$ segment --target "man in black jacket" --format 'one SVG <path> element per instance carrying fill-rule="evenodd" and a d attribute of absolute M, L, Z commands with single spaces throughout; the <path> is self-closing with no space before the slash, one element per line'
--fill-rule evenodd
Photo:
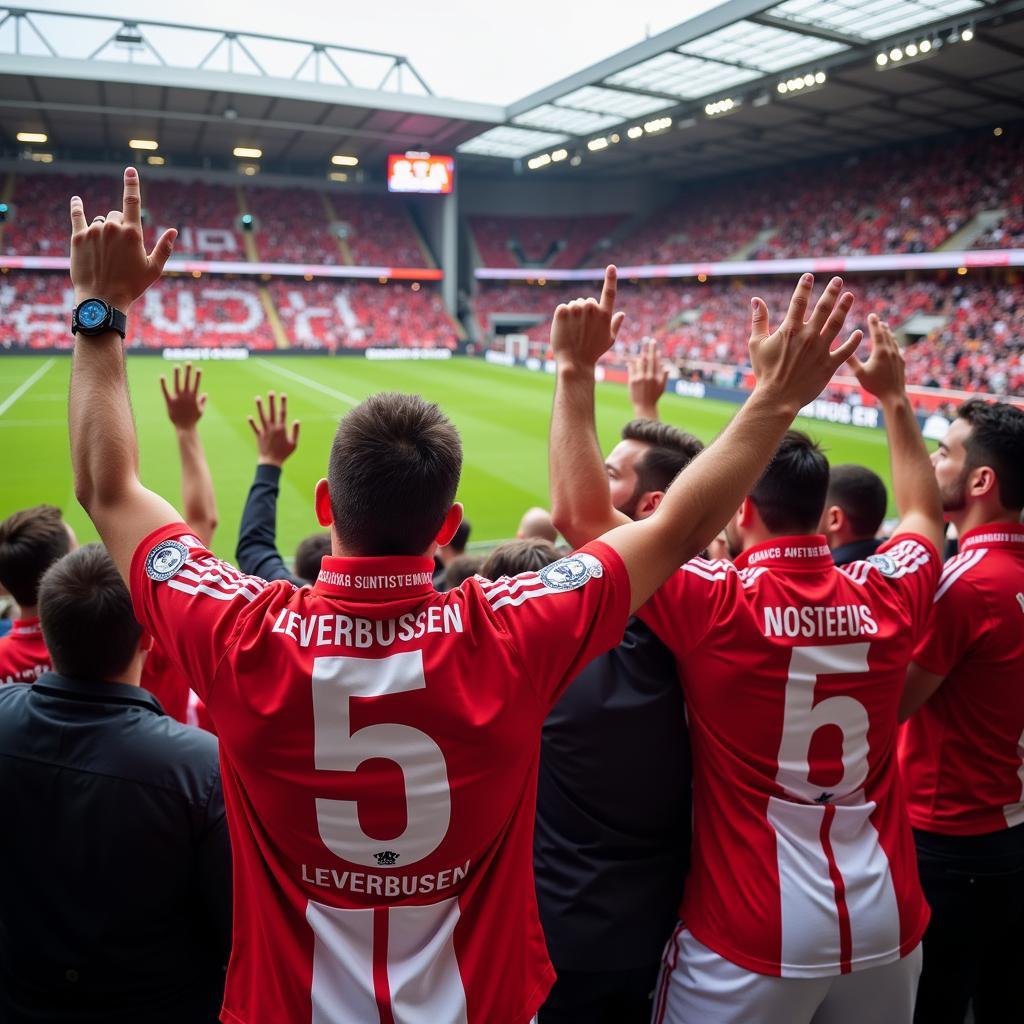
<path fill-rule="evenodd" d="M 540 1024 L 647 1024 L 663 946 L 674 926 L 690 854 L 690 782 L 689 749 L 682 692 L 672 655 L 643 623 L 633 617 L 619 646 L 588 664 L 551 711 L 543 727 L 534 856 L 538 903 L 548 949 L 559 977 L 539 1015 Z M 703 447 L 698 439 L 670 425 L 640 417 L 625 425 L 620 442 L 606 459 L 611 497 L 619 510 L 637 520 L 650 517 L 674 478 Z"/>
<path fill-rule="evenodd" d="M 877 536 L 884 518 L 888 500 L 885 484 L 877 474 L 865 467 L 853 464 L 831 466 L 826 503 L 819 530 L 826 536 L 835 565 L 840 566 L 863 560 L 874 554 L 882 542 Z"/>
<path fill-rule="evenodd" d="M 287 422 L 287 395 L 268 392 L 265 408 L 261 396 L 256 399 L 258 421 L 250 415 L 248 421 L 257 438 L 258 460 L 255 479 L 250 489 L 242 515 L 235 557 L 241 570 L 269 581 L 284 579 L 299 587 L 316 580 L 323 556 L 330 553 L 330 536 L 324 532 L 313 534 L 301 541 L 295 554 L 295 572 L 289 570 L 276 545 L 276 516 L 281 474 L 284 462 L 294 453 L 298 443 L 300 424 L 297 419 L 289 426 Z"/>
<path fill-rule="evenodd" d="M 55 670 L 28 686 L 0 686 L 0 790 L 3 794 L 4 838 L 0 845 L 0 1019 L 7 1024 L 210 1024 L 218 1018 L 231 939 L 230 853 L 215 739 L 206 732 L 174 722 L 139 684 L 146 642 L 132 610 L 129 593 L 105 547 L 92 543 L 58 561 L 44 576 L 40 589 L 40 619 Z"/>

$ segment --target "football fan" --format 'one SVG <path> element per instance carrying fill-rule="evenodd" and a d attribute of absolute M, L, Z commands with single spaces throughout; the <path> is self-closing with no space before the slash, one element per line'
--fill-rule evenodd
<path fill-rule="evenodd" d="M 946 516 L 957 527 L 960 553 L 945 564 L 936 593 L 931 622 L 909 669 L 902 713 L 912 715 L 902 731 L 900 753 L 911 823 L 914 828 L 922 883 L 933 914 L 924 944 L 925 959 L 916 1020 L 921 1024 L 962 1023 L 970 1001 L 978 1024 L 1007 1020 L 1020 999 L 1015 980 L 1024 959 L 1024 530 L 1024 412 L 1009 405 L 972 400 L 962 405 L 933 458 Z"/>
<path fill-rule="evenodd" d="M 875 553 L 883 542 L 877 536 L 886 512 L 888 497 L 884 482 L 876 473 L 861 465 L 839 465 L 830 467 L 829 484 L 819 531 L 826 537 L 835 565 L 840 566 L 864 559 Z"/>
<path fill-rule="evenodd" d="M 148 255 L 142 245 L 140 179 L 132 167 L 124 173 L 124 209 L 88 221 L 80 197 L 71 198 L 71 275 L 76 294 L 76 324 L 95 323 L 76 335 L 69 418 L 76 492 L 130 586 L 139 622 L 161 640 L 196 686 L 217 728 L 235 868 L 235 929 L 222 1020 L 244 1024 L 313 1019 L 362 1023 L 376 1019 L 524 1024 L 536 1013 L 554 979 L 537 918 L 530 858 L 541 725 L 547 712 L 581 666 L 620 640 L 629 614 L 649 597 L 678 563 L 700 550 L 754 482 L 796 414 L 857 348 L 859 332 L 831 352 L 853 300 L 833 282 L 805 324 L 812 280 L 802 278 L 784 327 L 751 343 L 759 383 L 718 441 L 680 475 L 649 519 L 624 526 L 542 571 L 438 594 L 431 585 L 432 554 L 452 539 L 462 515 L 454 500 L 462 463 L 460 437 L 438 408 L 410 395 L 381 394 L 362 402 L 341 421 L 315 501 L 317 517 L 332 533 L 332 552 L 311 589 L 246 576 L 213 556 L 166 501 L 141 485 L 121 332 L 131 331 L 131 305 L 159 277 L 176 235 L 168 229 Z M 589 365 L 609 346 L 623 319 L 614 313 L 615 271 L 609 267 L 602 297 L 557 308 L 551 342 L 564 369 Z"/>
<path fill-rule="evenodd" d="M 905 391 L 902 354 L 891 334 L 875 316 L 870 317 L 872 352 L 868 363 L 850 362 L 863 388 L 878 398 L 885 412 L 900 525 L 893 538 L 868 560 L 837 570 L 824 537 L 815 533 L 822 516 L 829 479 L 827 459 L 805 434 L 789 433 L 726 527 L 736 563 L 696 558 L 675 573 L 638 614 L 675 654 L 686 700 L 693 759 L 693 854 L 676 930 L 666 948 L 653 1019 L 659 1024 L 848 1022 L 911 1021 L 928 910 L 921 891 L 896 761 L 897 707 L 914 641 L 926 619 L 939 570 L 937 549 L 943 530 L 938 491 L 923 439 Z M 559 365 L 551 440 L 553 511 L 564 536 L 576 544 L 621 522 L 600 467 L 594 429 L 594 366 L 569 373 Z M 767 306 L 755 299 L 753 338 L 768 332 Z"/>
<path fill-rule="evenodd" d="M 531 507 L 522 515 L 515 537 L 520 540 L 541 539 L 553 544 L 557 542 L 558 535 L 548 510 L 538 507 Z"/>
<path fill-rule="evenodd" d="M 627 384 L 629 397 L 634 410 L 634 416 L 640 419 L 659 420 L 657 405 L 664 391 L 670 375 L 662 359 L 657 341 L 653 339 L 645 339 L 638 355 L 627 360 Z"/>
<path fill-rule="evenodd" d="M 0 523 L 0 583 L 11 595 L 20 609 L 20 616 L 12 622 L 11 628 L 0 640 L 0 683 L 30 683 L 49 670 L 51 666 L 38 616 L 38 589 L 41 578 L 48 568 L 75 546 L 74 535 L 62 518 L 61 510 L 49 505 L 41 505 L 16 512 Z"/>
<path fill-rule="evenodd" d="M 296 451 L 301 423 L 297 419 L 288 425 L 288 395 L 269 392 L 264 406 L 263 397 L 256 397 L 257 418 L 249 416 L 248 421 L 257 439 L 258 457 L 255 479 L 250 489 L 242 515 L 236 552 L 236 558 L 242 571 L 270 581 L 284 579 L 299 587 L 312 582 L 319 571 L 322 557 L 330 552 L 329 534 L 322 532 L 310 535 L 299 544 L 295 557 L 295 573 L 288 569 L 276 546 L 277 503 L 283 464 Z"/>
<path fill-rule="evenodd" d="M 496 546 L 482 564 L 479 574 L 490 581 L 504 576 L 514 576 L 526 572 L 538 572 L 547 565 L 558 560 L 561 556 L 559 551 L 551 542 L 537 538 L 509 541 Z"/>
<path fill-rule="evenodd" d="M 662 948 L 674 925 L 690 844 L 690 769 L 684 705 L 672 654 L 639 619 L 632 617 L 618 646 L 587 664 L 549 714 L 543 727 L 534 848 L 535 875 L 541 919 L 557 979 L 540 1015 L 540 1024 L 629 1024 L 649 1021 Z M 698 439 L 666 423 L 639 418 L 628 423 L 605 464 L 619 510 L 635 520 L 650 517 L 674 479 L 704 447 Z M 489 577 L 498 548 L 482 572 Z M 656 413 L 656 398 L 652 396 L 647 411 Z"/>
<path fill-rule="evenodd" d="M 5 839 L 0 845 L 0 1019 L 7 1024 L 213 1024 L 219 1009 L 231 940 L 230 853 L 215 739 L 171 720 L 139 684 L 148 642 L 134 616 L 127 587 L 103 546 L 91 543 L 53 564 L 38 588 L 42 628 L 55 668 L 28 686 L 0 687 L 0 789 L 3 793 Z"/>

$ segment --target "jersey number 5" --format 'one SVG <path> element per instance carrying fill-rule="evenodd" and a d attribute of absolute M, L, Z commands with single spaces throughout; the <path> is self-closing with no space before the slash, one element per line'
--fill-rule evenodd
<path fill-rule="evenodd" d="M 374 867 L 406 867 L 428 856 L 441 844 L 450 826 L 451 804 L 447 768 L 441 749 L 428 735 L 412 726 L 392 723 L 373 724 L 351 731 L 351 701 L 365 698 L 397 695 L 426 688 L 421 651 L 408 651 L 380 659 L 321 657 L 314 660 L 312 684 L 316 769 L 353 773 L 367 758 L 384 758 L 397 764 L 403 773 L 407 816 L 406 829 L 396 838 L 384 840 L 367 835 L 360 826 L 357 800 L 316 799 L 318 830 L 327 848 L 347 862 Z"/>

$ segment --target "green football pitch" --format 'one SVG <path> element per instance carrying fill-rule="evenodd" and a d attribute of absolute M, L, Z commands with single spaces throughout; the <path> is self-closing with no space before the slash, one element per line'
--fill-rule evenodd
<path fill-rule="evenodd" d="M 279 546 L 287 559 L 301 538 L 318 528 L 312 512 L 312 488 L 325 471 L 330 442 L 339 417 L 364 397 L 379 390 L 411 391 L 438 402 L 462 431 L 466 460 L 459 494 L 472 524 L 472 542 L 492 542 L 513 536 L 520 516 L 529 505 L 548 505 L 546 440 L 553 387 L 551 376 L 467 359 L 438 362 L 374 362 L 353 358 L 255 356 L 242 362 L 203 362 L 203 388 L 210 394 L 200 430 L 216 486 L 220 522 L 213 546 L 221 557 L 233 557 L 240 515 L 255 466 L 255 443 L 246 417 L 254 408 L 254 396 L 271 390 L 288 393 L 290 413 L 302 421 L 299 449 L 284 468 L 278 520 Z M 71 359 L 66 357 L 4 356 L 0 362 L 0 519 L 20 507 L 43 502 L 59 505 L 83 542 L 96 535 L 73 496 L 65 412 Z M 166 417 L 158 377 L 172 372 L 173 364 L 151 356 L 129 357 L 130 382 L 141 449 L 141 470 L 144 483 L 180 507 L 180 473 L 174 431 Z M 887 452 L 884 432 L 801 420 L 798 424 L 823 443 L 832 462 L 857 462 L 873 468 L 889 481 Z M 661 403 L 662 418 L 710 441 L 737 409 L 731 404 L 666 395 Z M 598 385 L 598 427 L 603 450 L 610 449 L 632 411 L 624 385 Z"/>

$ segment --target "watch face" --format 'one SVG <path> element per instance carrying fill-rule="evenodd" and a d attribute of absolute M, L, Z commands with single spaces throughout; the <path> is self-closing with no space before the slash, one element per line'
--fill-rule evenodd
<path fill-rule="evenodd" d="M 105 305 L 98 300 L 86 300 L 78 309 L 78 320 L 81 326 L 87 329 L 92 329 L 102 324 L 105 320 L 107 316 L 107 311 Z"/>

